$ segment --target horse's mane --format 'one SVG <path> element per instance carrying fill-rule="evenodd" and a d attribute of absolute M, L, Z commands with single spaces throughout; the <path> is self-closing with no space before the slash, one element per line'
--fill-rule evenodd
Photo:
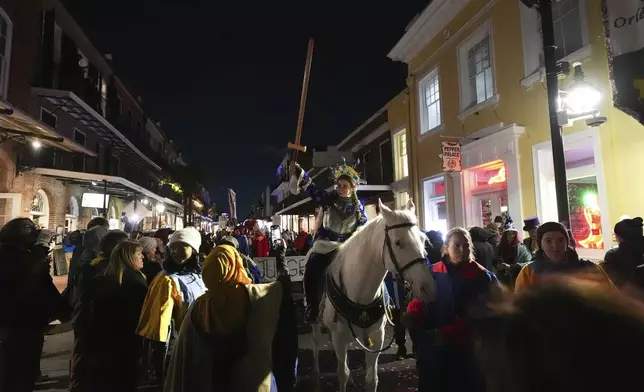
<path fill-rule="evenodd" d="M 350 238 L 340 245 L 339 250 L 341 251 L 348 246 L 349 248 L 363 246 L 366 239 L 370 238 L 374 235 L 377 228 L 384 223 L 384 218 L 381 213 L 373 219 L 369 221 L 364 225 L 358 228 Z M 395 218 L 395 222 L 390 222 L 390 225 L 409 222 L 417 224 L 417 218 L 413 212 L 406 210 L 396 210 L 391 212 Z"/>

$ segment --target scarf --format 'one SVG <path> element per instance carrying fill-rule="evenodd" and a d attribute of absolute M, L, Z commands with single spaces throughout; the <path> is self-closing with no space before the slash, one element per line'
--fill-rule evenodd
<path fill-rule="evenodd" d="M 225 335 L 238 330 L 245 325 L 250 308 L 249 296 L 245 285 L 252 283 L 244 268 L 241 256 L 231 245 L 219 245 L 213 251 L 205 260 L 203 267 L 203 280 L 208 291 L 195 303 L 196 311 L 200 316 L 197 321 L 204 332 L 212 334 Z"/>

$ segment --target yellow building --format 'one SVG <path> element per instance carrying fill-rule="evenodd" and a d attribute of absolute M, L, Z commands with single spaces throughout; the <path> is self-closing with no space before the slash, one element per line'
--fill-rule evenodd
<path fill-rule="evenodd" d="M 504 212 L 510 215 L 519 229 L 523 226 L 523 219 L 538 216 L 542 222 L 557 219 L 549 122 L 539 18 L 536 11 L 528 8 L 519 0 L 434 0 L 413 22 L 388 56 L 394 60 L 406 62 L 409 68 L 408 88 L 411 121 L 409 125 L 410 193 L 417 202 L 424 228 L 444 230 L 449 227 L 485 225 Z M 623 216 L 644 216 L 644 182 L 640 173 L 644 168 L 644 127 L 634 119 L 613 108 L 600 0 L 561 0 L 552 6 L 560 60 L 581 63 L 586 79 L 602 92 L 601 114 L 609 120 L 605 123 L 594 127 L 581 120 L 563 129 L 572 227 L 580 255 L 598 260 L 613 244 L 612 227 Z M 440 145 L 445 140 L 461 141 L 463 171 L 443 174 Z M 573 82 L 572 75 L 560 81 L 562 89 Z"/>
<path fill-rule="evenodd" d="M 387 118 L 388 126 L 391 134 L 394 162 L 394 181 L 391 186 L 395 199 L 395 206 L 400 209 L 405 207 L 413 191 L 414 180 L 410 180 L 411 175 L 409 161 L 409 120 L 410 116 L 409 99 L 409 91 L 405 89 L 390 101 L 386 104 Z"/>

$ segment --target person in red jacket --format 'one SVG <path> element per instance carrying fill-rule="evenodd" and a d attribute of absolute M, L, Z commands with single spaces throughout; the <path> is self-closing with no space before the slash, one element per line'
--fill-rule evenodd
<path fill-rule="evenodd" d="M 255 253 L 253 257 L 268 257 L 270 252 L 270 246 L 268 241 L 265 235 L 260 230 L 256 230 L 254 234 L 253 241 L 253 248 Z"/>

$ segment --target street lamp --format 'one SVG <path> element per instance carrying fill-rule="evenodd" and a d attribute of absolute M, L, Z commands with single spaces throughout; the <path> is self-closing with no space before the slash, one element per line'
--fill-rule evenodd
<path fill-rule="evenodd" d="M 34 139 L 31 144 L 32 144 L 32 147 L 37 150 L 41 148 L 42 146 L 41 142 L 39 140 L 35 139 Z"/>
<path fill-rule="evenodd" d="M 574 83 L 567 89 L 559 91 L 558 104 L 558 123 L 560 127 L 571 126 L 575 120 L 586 120 L 587 125 L 592 126 L 598 126 L 606 122 L 606 118 L 601 116 L 598 107 L 602 97 L 600 91 L 594 86 L 586 81 L 580 63 L 573 64 L 574 72 Z"/>
<path fill-rule="evenodd" d="M 557 57 L 557 47 L 554 32 L 554 24 L 552 10 L 552 0 L 520 0 L 529 8 L 536 7 L 540 15 L 547 88 L 555 184 L 558 214 L 558 221 L 570 224 L 570 218 L 564 148 L 563 142 L 562 127 L 571 125 L 574 120 L 586 119 L 588 126 L 597 126 L 606 122 L 606 118 L 600 116 L 596 107 L 601 98 L 599 91 L 583 80 L 583 74 L 580 63 L 573 64 L 575 71 L 575 82 L 568 91 L 560 92 L 558 84 L 558 75 L 569 68 L 567 63 L 559 63 Z"/>
<path fill-rule="evenodd" d="M 163 213 L 163 212 L 165 208 L 166 207 L 162 204 L 156 204 L 156 210 L 159 214 Z"/>

